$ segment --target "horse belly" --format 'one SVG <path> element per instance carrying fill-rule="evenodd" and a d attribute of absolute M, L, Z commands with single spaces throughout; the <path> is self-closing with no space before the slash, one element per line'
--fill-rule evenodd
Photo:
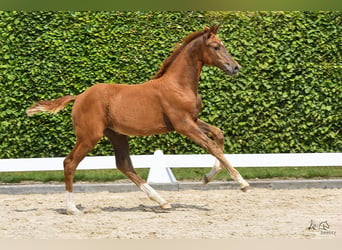
<path fill-rule="evenodd" d="M 169 129 L 165 123 L 162 110 L 159 104 L 150 98 L 142 98 L 144 97 L 132 99 L 128 98 L 121 98 L 121 100 L 117 99 L 116 102 L 111 105 L 111 128 L 115 131 L 122 134 L 136 136 L 143 136 L 162 133 L 169 131 Z"/>

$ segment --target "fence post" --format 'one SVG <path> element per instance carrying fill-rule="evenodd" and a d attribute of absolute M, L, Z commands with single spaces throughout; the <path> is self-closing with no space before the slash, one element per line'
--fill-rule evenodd
<path fill-rule="evenodd" d="M 154 153 L 153 162 L 151 162 L 151 168 L 150 168 L 147 180 L 148 183 L 173 183 L 177 182 L 177 181 L 172 172 L 170 168 L 168 167 L 163 153 L 162 150 L 156 150 Z"/>

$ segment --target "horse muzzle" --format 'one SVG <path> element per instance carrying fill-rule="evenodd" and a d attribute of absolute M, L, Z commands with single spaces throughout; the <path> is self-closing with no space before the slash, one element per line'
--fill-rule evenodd
<path fill-rule="evenodd" d="M 233 64 L 233 65 L 225 63 L 224 65 L 223 63 L 223 70 L 228 74 L 232 76 L 236 75 L 240 70 L 241 68 L 242 67 L 238 64 Z"/>

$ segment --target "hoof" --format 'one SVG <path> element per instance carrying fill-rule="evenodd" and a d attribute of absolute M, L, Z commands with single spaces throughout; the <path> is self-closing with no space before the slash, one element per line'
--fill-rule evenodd
<path fill-rule="evenodd" d="M 241 191 L 246 192 L 250 192 L 252 190 L 250 186 L 246 186 L 246 187 L 241 188 Z"/>
<path fill-rule="evenodd" d="M 82 211 L 78 210 L 77 208 L 73 208 L 73 209 L 68 208 L 66 211 L 66 214 L 69 215 L 77 215 L 82 214 Z"/>
<path fill-rule="evenodd" d="M 171 209 L 172 208 L 171 204 L 167 203 L 166 203 L 162 205 L 160 205 L 161 210 L 162 209 Z"/>
<path fill-rule="evenodd" d="M 204 177 L 203 184 L 208 184 L 210 181 L 206 175 Z"/>

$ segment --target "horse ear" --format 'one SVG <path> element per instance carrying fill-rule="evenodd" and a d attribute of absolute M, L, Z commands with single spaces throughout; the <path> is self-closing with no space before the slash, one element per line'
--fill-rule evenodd
<path fill-rule="evenodd" d="M 203 38 L 206 42 L 209 38 L 210 40 L 210 37 L 214 34 L 208 29 L 204 34 Z"/>
<path fill-rule="evenodd" d="M 217 34 L 219 27 L 220 29 L 221 24 L 217 24 L 219 25 L 213 25 L 210 29 L 212 33 Z"/>
<path fill-rule="evenodd" d="M 210 27 L 210 28 L 206 26 L 204 29 L 204 40 L 208 40 L 212 35 L 213 34 L 212 27 Z"/>

